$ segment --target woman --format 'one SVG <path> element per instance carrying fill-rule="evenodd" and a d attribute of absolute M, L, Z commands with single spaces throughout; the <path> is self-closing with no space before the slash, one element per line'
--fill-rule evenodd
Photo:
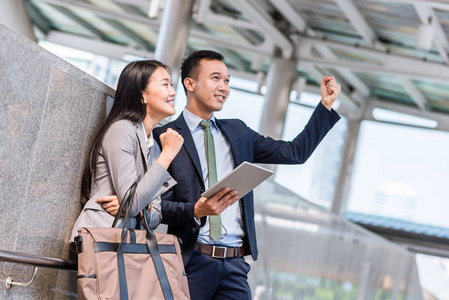
<path fill-rule="evenodd" d="M 175 130 L 168 130 L 161 137 L 162 153 L 157 143 L 153 142 L 152 129 L 163 119 L 174 114 L 174 97 L 176 93 L 171 84 L 171 78 L 166 65 L 154 60 L 132 62 L 127 65 L 121 74 L 118 83 L 115 100 L 111 111 L 96 137 L 90 152 L 90 159 L 86 164 L 82 183 L 81 192 L 84 199 L 89 199 L 85 205 L 73 228 L 71 242 L 77 234 L 78 227 L 111 227 L 115 217 L 107 212 L 116 208 L 103 204 L 94 200 L 104 196 L 116 194 L 121 202 L 132 184 L 139 178 L 135 196 L 129 208 L 131 217 L 135 217 L 144 208 L 149 209 L 149 222 L 151 229 L 157 227 L 162 218 L 160 206 L 160 195 L 176 184 L 166 170 L 179 151 L 183 143 L 183 139 Z M 135 226 L 136 218 L 131 218 L 130 226 Z"/>

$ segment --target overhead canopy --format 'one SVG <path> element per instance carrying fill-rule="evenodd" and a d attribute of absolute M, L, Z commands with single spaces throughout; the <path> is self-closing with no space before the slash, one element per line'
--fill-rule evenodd
<path fill-rule="evenodd" d="M 280 56 L 297 60 L 297 76 L 306 78 L 306 89 L 313 90 L 318 84 L 324 74 L 334 74 L 344 90 L 340 99 L 349 113 L 356 111 L 363 117 L 369 118 L 370 112 L 366 113 L 365 107 L 381 107 L 420 115 L 438 120 L 440 129 L 449 130 L 449 126 L 440 113 L 449 115 L 449 76 L 448 59 L 449 4 L 433 1 L 402 0 L 203 0 L 195 3 L 193 21 L 188 42 L 188 50 L 206 48 L 219 50 L 225 55 L 227 63 L 235 75 L 256 80 L 258 72 L 267 72 L 271 57 Z M 38 29 L 42 39 L 120 59 L 126 54 L 150 57 L 155 49 L 164 1 L 131 0 L 26 0 L 26 6 L 34 24 Z M 156 17 L 150 19 L 149 13 Z"/>

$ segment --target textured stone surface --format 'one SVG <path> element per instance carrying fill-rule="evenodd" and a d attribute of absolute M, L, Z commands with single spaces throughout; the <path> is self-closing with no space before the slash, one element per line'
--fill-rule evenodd
<path fill-rule="evenodd" d="M 29 170 L 32 163 L 40 127 L 46 96 L 51 74 L 54 67 L 51 63 L 43 65 L 41 60 L 25 59 L 31 57 L 35 57 L 35 51 L 30 47 L 25 47 L 32 42 L 22 43 L 19 37 L 6 30 L 0 30 L 0 40 L 7 40 L 7 43 L 0 43 L 0 95 L 2 95 L 0 99 L 0 171 L 2 175 L 0 179 L 0 185 L 2 189 L 2 208 L 0 212 L 0 226 L 12 233 L 17 233 L 18 222 L 10 222 L 17 219 L 22 208 L 22 202 L 26 195 L 25 187 L 30 178 Z M 7 250 L 13 250 L 15 234 L 2 235 L 2 249 Z M 12 47 L 15 43 L 19 47 Z"/>
<path fill-rule="evenodd" d="M 0 198 L 2 208 L 0 212 L 0 250 L 4 250 L 64 259 L 69 259 L 69 238 L 71 229 L 80 210 L 79 197 L 80 177 L 86 151 L 98 126 L 105 120 L 107 97 L 111 98 L 115 94 L 112 89 L 73 66 L 19 35 L 0 25 L 0 95 L 0 188 L 2 192 Z M 30 266 L 2 262 L 0 266 L 0 299 L 76 299 L 76 272 L 40 268 L 34 283 L 26 288 L 15 287 L 5 291 L 4 283 L 7 276 L 11 276 L 17 281 L 28 281 L 34 269 Z"/>
<path fill-rule="evenodd" d="M 27 190 L 26 206 L 32 211 L 35 216 L 50 216 L 46 218 L 30 218 L 22 213 L 19 220 L 19 228 L 22 238 L 17 240 L 16 250 L 34 254 L 36 244 L 44 246 L 50 239 L 53 247 L 46 249 L 44 253 L 38 253 L 47 256 L 58 256 L 64 243 L 64 232 L 61 221 L 67 219 L 77 206 L 73 200 L 78 198 L 81 169 L 81 159 L 83 155 L 92 104 L 91 100 L 95 94 L 94 89 L 63 70 L 55 70 L 52 75 L 42 119 L 29 183 Z M 34 243 L 28 243 L 31 239 Z"/>

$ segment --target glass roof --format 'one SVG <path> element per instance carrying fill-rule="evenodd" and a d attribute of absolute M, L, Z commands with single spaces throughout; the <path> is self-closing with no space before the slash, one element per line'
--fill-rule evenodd
<path fill-rule="evenodd" d="M 416 47 L 422 22 L 414 1 L 358 0 L 346 1 L 324 0 L 253 0 L 254 11 L 259 12 L 267 19 L 267 24 L 260 24 L 239 7 L 233 5 L 234 1 L 212 0 L 208 10 L 212 17 L 199 24 L 193 15 L 192 30 L 205 33 L 205 37 L 189 36 L 188 49 L 210 48 L 223 52 L 230 67 L 239 71 L 254 74 L 268 71 L 270 58 L 274 55 L 276 46 L 282 52 L 274 36 L 267 36 L 266 25 L 277 28 L 278 34 L 293 43 L 295 49 L 300 50 L 303 44 L 301 39 L 311 38 L 312 48 L 308 53 L 297 52 L 298 76 L 307 77 L 307 84 L 316 85 L 319 80 L 318 74 L 334 71 L 343 85 L 343 91 L 363 90 L 364 101 L 375 99 L 408 106 L 421 107 L 416 99 L 425 99 L 425 110 L 449 113 L 449 86 L 443 83 L 439 72 L 432 72 L 435 63 L 442 67 L 448 66 L 449 4 L 427 1 L 424 5 L 434 28 L 433 39 L 427 51 Z M 155 19 L 149 19 L 147 15 L 150 1 L 100 0 L 81 0 L 73 1 L 51 0 L 25 0 L 28 11 L 36 28 L 44 39 L 50 33 L 54 31 L 66 34 L 68 39 L 73 35 L 104 41 L 151 52 L 155 51 L 161 14 Z M 388 54 L 394 54 L 404 59 L 400 64 L 392 66 Z M 311 61 L 314 72 L 303 66 L 302 61 Z M 209 35 L 227 43 L 223 44 L 207 39 Z M 316 50 L 320 40 L 319 47 L 326 47 L 328 54 Z M 294 20 L 302 21 L 306 27 L 299 28 Z M 430 75 L 413 78 L 413 73 L 421 73 Z M 424 63 L 414 68 L 416 59 Z M 412 88 L 404 86 L 404 77 Z M 213 16 L 220 16 L 218 21 Z M 262 58 L 260 53 L 267 53 Z M 107 57 L 107 46 L 104 53 Z M 197 8 L 202 3 L 196 3 Z M 251 47 L 258 51 L 251 51 Z"/>

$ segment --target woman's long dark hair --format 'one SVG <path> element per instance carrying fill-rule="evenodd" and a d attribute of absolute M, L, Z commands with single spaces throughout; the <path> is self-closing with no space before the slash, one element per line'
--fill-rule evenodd
<path fill-rule="evenodd" d="M 129 63 L 120 74 L 113 106 L 103 125 L 100 129 L 95 138 L 89 152 L 89 156 L 85 164 L 81 185 L 81 201 L 84 206 L 90 196 L 91 184 L 92 179 L 96 174 L 96 167 L 95 167 L 102 141 L 107 131 L 112 124 L 118 120 L 127 119 L 135 122 L 139 122 L 143 121 L 146 115 L 146 107 L 142 100 L 143 96 L 142 92 L 146 89 L 150 78 L 156 69 L 160 67 L 170 71 L 167 65 L 155 60 L 144 60 Z"/>

